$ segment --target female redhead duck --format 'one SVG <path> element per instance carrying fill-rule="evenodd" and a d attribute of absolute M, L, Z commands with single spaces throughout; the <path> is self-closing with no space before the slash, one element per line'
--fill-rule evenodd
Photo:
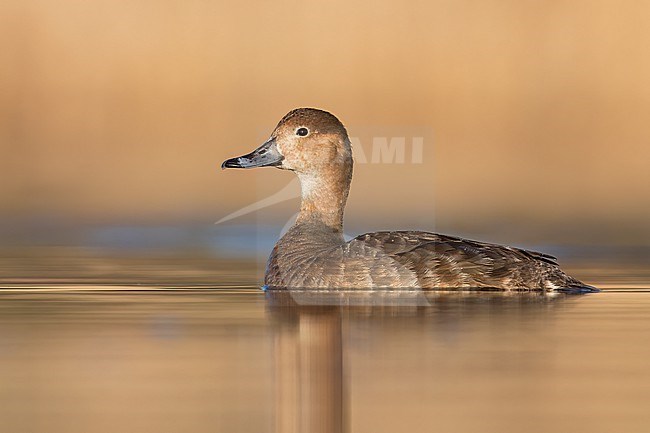
<path fill-rule="evenodd" d="M 545 254 L 516 248 L 473 241 L 450 236 L 418 231 L 386 231 L 364 234 L 346 242 L 343 236 L 343 216 L 352 177 L 353 161 L 350 141 L 345 127 L 335 116 L 325 111 L 311 108 L 301 108 L 292 111 L 282 118 L 268 141 L 249 154 L 224 161 L 221 168 L 249 168 L 270 166 L 295 172 L 301 184 L 302 202 L 296 222 L 276 244 L 270 256 L 265 276 L 265 286 L 270 289 L 296 288 L 301 289 L 416 289 L 461 290 L 524 290 L 586 292 L 598 290 L 567 275 L 560 270 L 555 257 Z"/>

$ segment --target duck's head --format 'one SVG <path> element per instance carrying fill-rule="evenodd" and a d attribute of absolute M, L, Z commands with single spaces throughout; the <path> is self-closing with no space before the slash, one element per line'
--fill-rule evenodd
<path fill-rule="evenodd" d="M 222 163 L 222 169 L 229 168 L 250 168 L 270 166 L 293 171 L 299 174 L 319 174 L 325 171 L 337 170 L 335 166 L 352 166 L 352 156 L 350 142 L 345 128 L 339 120 L 332 114 L 322 110 L 310 108 L 299 108 L 290 112 L 282 118 L 267 141 L 251 153 L 239 157 L 228 159 Z"/>

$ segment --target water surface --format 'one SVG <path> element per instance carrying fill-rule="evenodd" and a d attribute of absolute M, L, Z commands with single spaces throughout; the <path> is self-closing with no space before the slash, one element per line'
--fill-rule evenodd
<path fill-rule="evenodd" d="M 0 294 L 0 418 L 3 432 L 74 433 L 132 431 L 179 432 L 462 432 L 529 433 L 557 431 L 622 432 L 650 432 L 650 283 L 641 277 L 616 280 L 617 272 L 608 272 L 607 291 L 581 296 L 441 294 L 372 295 L 307 297 L 264 293 L 254 286 L 242 287 L 233 283 L 239 268 L 233 266 L 216 285 L 181 283 L 182 275 L 165 287 L 161 279 L 133 285 L 118 277 L 112 285 L 109 273 L 104 278 L 4 280 Z"/>

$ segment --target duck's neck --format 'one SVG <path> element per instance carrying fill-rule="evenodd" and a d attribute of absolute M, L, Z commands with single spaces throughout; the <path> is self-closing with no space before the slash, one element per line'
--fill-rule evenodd
<path fill-rule="evenodd" d="M 352 174 L 352 164 L 350 160 L 337 169 L 329 170 L 319 173 L 298 173 L 302 192 L 302 202 L 296 224 L 313 223 L 322 224 L 330 228 L 343 239 L 343 217 L 350 186 Z"/>

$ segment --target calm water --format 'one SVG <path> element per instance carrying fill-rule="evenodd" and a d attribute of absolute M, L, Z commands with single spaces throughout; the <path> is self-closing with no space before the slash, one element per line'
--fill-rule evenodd
<path fill-rule="evenodd" d="M 644 273 L 594 271 L 586 281 L 608 288 L 602 293 L 581 296 L 420 294 L 336 296 L 300 294 L 266 294 L 253 287 L 235 289 L 235 283 L 250 284 L 258 271 L 232 265 L 220 275 L 219 286 L 208 286 L 199 277 L 174 273 L 174 284 L 161 284 L 172 277 L 159 274 L 155 283 L 143 277 L 149 268 L 138 267 L 141 273 L 96 266 L 76 280 L 56 266 L 48 271 L 61 277 L 47 280 L 48 268 L 22 269 L 16 262 L 11 272 L 19 277 L 0 279 L 0 431 L 11 433 L 138 432 L 433 432 L 649 432 L 650 426 L 650 285 Z M 139 281 L 139 285 L 128 284 L 126 274 Z M 195 284 L 184 286 L 179 283 L 188 278 Z"/>

